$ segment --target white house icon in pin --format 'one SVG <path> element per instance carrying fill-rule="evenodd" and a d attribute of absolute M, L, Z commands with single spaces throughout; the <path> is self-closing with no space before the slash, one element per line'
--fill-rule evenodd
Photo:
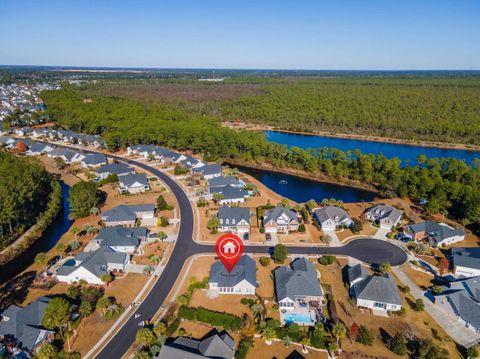
<path fill-rule="evenodd" d="M 228 241 L 227 243 L 222 246 L 223 253 L 226 254 L 234 254 L 236 250 L 236 246 L 237 247 L 232 241 Z"/>

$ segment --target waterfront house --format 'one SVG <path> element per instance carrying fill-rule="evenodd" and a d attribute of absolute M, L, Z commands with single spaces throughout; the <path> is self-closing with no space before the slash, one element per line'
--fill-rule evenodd
<path fill-rule="evenodd" d="M 288 324 L 293 323 L 304 325 L 313 325 L 317 320 L 318 311 L 321 306 L 324 295 L 319 283 L 317 272 L 313 264 L 305 258 L 297 258 L 291 264 L 291 266 L 283 266 L 275 269 L 274 274 L 276 299 L 279 305 L 281 321 Z"/>
<path fill-rule="evenodd" d="M 113 174 L 119 176 L 136 173 L 132 167 L 131 167 L 123 163 L 113 163 L 111 164 L 107 164 L 100 167 L 95 171 L 98 178 L 100 179 L 104 179 Z"/>
<path fill-rule="evenodd" d="M 230 186 L 238 188 L 242 188 L 245 187 L 245 183 L 242 181 L 233 176 L 220 176 L 209 179 L 208 180 L 208 184 L 209 192 L 212 193 L 216 191 L 214 190 L 222 187 L 229 186 Z"/>
<path fill-rule="evenodd" d="M 367 271 L 359 264 L 353 267 L 349 267 L 347 271 L 349 280 L 350 290 L 350 295 L 355 301 L 357 306 L 359 307 L 371 309 L 375 312 L 397 311 L 401 310 L 403 304 L 401 300 L 398 288 L 392 276 L 387 273 L 380 275 L 367 275 Z"/>
<path fill-rule="evenodd" d="M 119 191 L 122 193 L 141 193 L 151 189 L 147 177 L 145 173 L 139 173 L 137 174 L 130 174 L 119 176 Z"/>
<path fill-rule="evenodd" d="M 474 277 L 459 279 L 448 283 L 442 287 L 442 292 L 434 296 L 435 305 L 450 316 L 454 316 L 458 321 L 471 330 L 476 333 L 480 333 L 480 277 Z"/>
<path fill-rule="evenodd" d="M 219 232 L 229 232 L 237 234 L 241 234 L 248 233 L 250 228 L 250 209 L 248 208 L 221 206 L 217 214 L 219 222 L 219 226 L 218 228 Z"/>
<path fill-rule="evenodd" d="M 464 247 L 462 248 L 451 248 L 450 256 L 454 272 L 457 276 L 462 277 L 471 277 L 480 276 L 480 247 Z"/>
<path fill-rule="evenodd" d="M 256 274 L 256 265 L 254 260 L 248 255 L 243 255 L 235 265 L 231 272 L 227 271 L 223 263 L 219 260 L 215 261 L 211 268 L 208 282 L 209 290 L 218 294 L 254 295 L 257 287 Z"/>
<path fill-rule="evenodd" d="M 187 168 L 192 169 L 197 169 L 202 167 L 206 165 L 201 161 L 192 156 L 189 155 L 184 157 L 187 157 L 181 161 L 180 160 L 180 164 Z"/>
<path fill-rule="evenodd" d="M 227 332 L 215 333 L 208 333 L 204 338 L 198 340 L 191 337 L 179 337 L 171 342 L 167 342 L 161 346 L 160 352 L 153 358 L 160 359 L 199 359 L 203 358 L 220 359 L 233 359 L 235 355 L 235 343 L 232 337 Z"/>
<path fill-rule="evenodd" d="M 432 221 L 427 221 L 409 225 L 404 228 L 405 233 L 411 236 L 415 241 L 424 240 L 428 241 L 430 245 L 436 247 L 440 245 L 447 245 L 462 241 L 465 239 L 465 233 L 463 230 L 454 228 L 444 223 L 439 223 Z"/>
<path fill-rule="evenodd" d="M 53 331 L 44 327 L 42 323 L 45 310 L 51 299 L 46 297 L 39 297 L 25 307 L 20 307 L 16 305 L 11 305 L 4 310 L 0 312 L 0 339 L 5 340 L 7 337 L 9 342 L 15 341 L 17 349 L 31 353 L 35 352 L 41 345 L 53 339 L 54 333 Z M 19 358 L 24 356 L 18 355 Z"/>
<path fill-rule="evenodd" d="M 118 206 L 104 212 L 101 216 L 102 220 L 106 227 L 121 226 L 134 226 L 137 220 L 141 221 L 142 225 L 155 225 L 155 206 L 152 204 L 150 204 L 123 205 L 123 204 Z"/>
<path fill-rule="evenodd" d="M 322 230 L 327 231 L 336 231 L 337 227 L 344 226 L 349 227 L 353 222 L 347 212 L 343 209 L 336 206 L 330 205 L 322 208 L 318 208 L 313 210 L 313 216 L 320 225 Z"/>
<path fill-rule="evenodd" d="M 219 187 L 215 188 L 215 192 L 211 193 L 219 193 L 223 195 L 223 198 L 217 202 L 221 205 L 236 203 L 241 203 L 245 202 L 245 198 L 249 196 L 248 192 L 240 188 L 227 185 L 229 186 Z"/>
<path fill-rule="evenodd" d="M 121 271 L 125 271 L 127 266 L 130 262 L 129 254 L 125 253 L 117 252 L 107 246 L 101 247 L 92 252 L 84 252 L 78 253 L 74 259 L 70 259 L 56 270 L 56 277 L 59 282 L 72 283 L 77 283 L 81 280 L 85 280 L 87 283 L 100 285 L 104 284 L 101 279 L 102 275 L 116 270 Z"/>
<path fill-rule="evenodd" d="M 370 221 L 377 224 L 382 228 L 390 229 L 394 226 L 398 225 L 401 219 L 403 212 L 396 208 L 392 206 L 385 204 L 379 204 L 370 208 L 365 211 L 365 218 Z"/>
<path fill-rule="evenodd" d="M 144 227 L 108 227 L 100 229 L 100 230 L 95 240 L 97 244 L 102 247 L 108 247 L 117 252 L 133 254 L 141 242 L 146 240 L 148 233 L 148 229 Z"/>
<path fill-rule="evenodd" d="M 265 211 L 262 217 L 262 223 L 266 233 L 285 233 L 287 234 L 291 231 L 297 231 L 300 223 L 297 213 L 293 211 L 282 206 L 278 206 L 274 208 L 266 211 Z"/>

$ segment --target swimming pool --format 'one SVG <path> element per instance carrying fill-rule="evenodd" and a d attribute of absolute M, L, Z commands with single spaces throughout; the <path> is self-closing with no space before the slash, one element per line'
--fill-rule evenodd
<path fill-rule="evenodd" d="M 293 313 L 287 313 L 283 314 L 283 319 L 286 324 L 297 323 L 297 324 L 306 325 L 314 325 L 315 323 L 311 318 L 310 314 L 306 313 L 305 314 Z"/>
<path fill-rule="evenodd" d="M 71 258 L 67 260 L 63 263 L 63 265 L 68 266 L 73 266 L 77 263 L 76 262 L 74 258 Z"/>

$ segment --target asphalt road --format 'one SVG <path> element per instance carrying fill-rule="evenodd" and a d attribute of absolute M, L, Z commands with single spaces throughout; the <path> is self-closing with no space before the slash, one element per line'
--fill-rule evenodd
<path fill-rule="evenodd" d="M 164 302 L 177 279 L 186 260 L 193 255 L 204 253 L 215 253 L 215 245 L 202 245 L 193 241 L 193 232 L 194 228 L 193 211 L 189 199 L 181 187 L 170 177 L 164 173 L 144 163 L 122 157 L 110 155 L 109 157 L 143 168 L 161 179 L 171 190 L 176 197 L 179 205 L 180 219 L 180 227 L 177 242 L 166 267 L 148 295 L 130 317 L 96 357 L 102 359 L 117 359 L 122 357 L 134 342 L 136 333 L 142 321 L 152 318 Z M 329 254 L 350 256 L 367 263 L 382 263 L 388 261 L 394 266 L 401 264 L 407 260 L 407 256 L 401 248 L 387 242 L 370 238 L 366 238 L 353 241 L 342 247 L 318 247 L 288 246 L 288 254 L 309 255 L 318 255 Z M 258 254 L 270 254 L 273 248 L 268 246 L 247 246 L 245 248 L 245 253 Z"/>

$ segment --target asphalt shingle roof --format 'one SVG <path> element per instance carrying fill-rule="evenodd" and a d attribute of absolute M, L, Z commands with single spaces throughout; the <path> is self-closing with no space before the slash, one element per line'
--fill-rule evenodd
<path fill-rule="evenodd" d="M 218 176 L 220 177 L 216 177 L 209 179 L 208 180 L 208 186 L 211 187 L 223 187 L 229 185 L 235 186 L 239 186 L 239 181 L 236 177 L 232 176 Z"/>
<path fill-rule="evenodd" d="M 354 289 L 356 298 L 366 300 L 392 304 L 403 305 L 400 297 L 398 288 L 393 278 L 387 273 L 381 275 L 371 275 L 354 285 Z"/>
<path fill-rule="evenodd" d="M 357 279 L 365 279 L 369 274 L 368 270 L 363 266 L 361 264 L 357 264 L 357 265 L 348 268 L 347 272 L 348 274 L 348 280 L 350 283 L 356 280 Z"/>
<path fill-rule="evenodd" d="M 329 206 L 325 207 L 316 209 L 313 211 L 319 222 L 322 223 L 330 219 L 330 220 L 334 220 L 336 222 L 341 222 L 345 220 L 346 219 L 350 218 L 347 212 L 343 209 L 339 207 L 335 206 Z"/>
<path fill-rule="evenodd" d="M 105 228 L 102 228 L 98 234 L 95 240 L 99 241 L 101 246 L 111 247 L 120 246 L 138 246 L 140 242 L 140 237 L 144 237 L 148 234 L 148 229 L 144 227 L 133 227 L 129 228 L 123 227 L 109 227 Z"/>
<path fill-rule="evenodd" d="M 390 218 L 391 222 L 395 223 L 399 220 L 402 215 L 402 211 L 392 206 L 385 204 L 379 204 L 377 205 L 372 207 L 367 210 L 366 212 L 377 220 L 380 220 L 386 218 Z"/>
<path fill-rule="evenodd" d="M 138 183 L 144 186 L 148 186 L 148 179 L 145 173 L 141 173 L 135 174 L 132 173 L 120 176 L 119 177 L 119 182 L 125 186 L 127 188 L 132 186 L 136 183 Z"/>
<path fill-rule="evenodd" d="M 421 232 L 425 232 L 431 235 L 436 243 L 440 243 L 444 240 L 456 236 L 461 236 L 465 235 L 464 231 L 460 229 L 456 229 L 449 226 L 432 221 L 427 221 L 423 222 L 417 223 L 408 226 L 413 232 L 417 233 Z"/>
<path fill-rule="evenodd" d="M 319 284 L 316 271 L 313 265 L 305 258 L 297 258 L 292 263 L 291 268 L 286 266 L 279 267 L 275 271 L 275 287 L 277 299 L 279 301 L 289 297 L 292 301 L 297 296 L 322 296 L 323 292 Z"/>
<path fill-rule="evenodd" d="M 221 175 L 222 171 L 222 166 L 219 164 L 208 164 L 198 168 L 194 168 L 193 171 L 196 172 L 202 173 L 204 176 L 208 175 L 212 175 L 220 173 Z"/>
<path fill-rule="evenodd" d="M 285 214 L 289 220 L 289 224 L 290 223 L 294 221 L 298 221 L 297 216 L 297 214 L 293 211 L 289 209 L 285 208 L 281 206 L 278 206 L 274 208 L 266 211 L 265 212 L 263 216 L 264 218 L 263 222 L 266 223 L 272 221 L 276 223 L 279 217 L 280 217 Z"/>
<path fill-rule="evenodd" d="M 123 204 L 106 211 L 102 215 L 102 219 L 105 221 L 110 222 L 131 221 L 136 219 L 136 212 L 152 212 L 155 210 L 155 206 L 152 204 L 125 205 Z"/>
<path fill-rule="evenodd" d="M 250 208 L 234 207 L 223 206 L 219 208 L 218 215 L 219 220 L 221 225 L 226 225 L 228 220 L 228 224 L 231 225 L 238 224 L 241 220 L 245 220 L 250 225 Z"/>
<path fill-rule="evenodd" d="M 122 174 L 135 173 L 134 169 L 127 165 L 123 163 L 111 163 L 113 164 L 109 164 L 102 166 L 96 170 L 96 173 L 104 173 L 122 175 Z"/>
<path fill-rule="evenodd" d="M 480 269 L 480 247 L 466 247 L 462 248 L 451 248 L 451 256 L 453 260 L 454 265 L 459 266 L 470 268 Z"/>
<path fill-rule="evenodd" d="M 83 162 L 87 165 L 88 165 L 92 166 L 101 164 L 106 163 L 106 156 L 103 154 L 97 153 L 95 154 L 88 154 L 83 160 Z"/>
<path fill-rule="evenodd" d="M 220 187 L 216 187 L 213 191 L 211 188 L 210 192 L 213 193 L 219 193 L 223 194 L 225 200 L 230 200 L 239 199 L 243 198 L 248 197 L 248 192 L 240 188 L 229 186 Z"/>
<path fill-rule="evenodd" d="M 255 262 L 251 257 L 247 255 L 243 255 L 238 261 L 232 271 L 228 272 L 225 267 L 221 261 L 216 261 L 212 266 L 210 272 L 209 278 L 209 282 L 218 283 L 218 287 L 233 287 L 242 281 L 245 280 L 251 284 L 256 287 L 257 286 L 256 275 L 256 266 Z"/>

